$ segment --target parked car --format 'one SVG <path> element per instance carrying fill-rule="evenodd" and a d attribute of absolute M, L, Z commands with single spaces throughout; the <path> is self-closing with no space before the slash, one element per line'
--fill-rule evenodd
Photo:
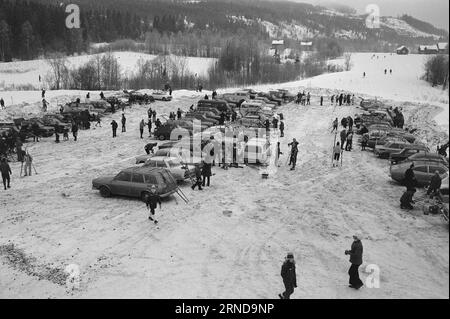
<path fill-rule="evenodd" d="M 448 168 L 444 165 L 440 163 L 434 162 L 414 162 L 415 165 L 413 169 L 415 176 L 417 180 L 417 187 L 423 187 L 428 186 L 435 171 L 438 171 L 442 179 L 448 177 Z M 412 162 L 403 162 L 396 165 L 392 165 L 390 168 L 390 175 L 392 179 L 402 184 L 403 184 L 404 180 L 404 176 L 406 171 L 410 166 Z"/>
<path fill-rule="evenodd" d="M 448 159 L 443 156 L 436 153 L 418 153 L 413 155 L 412 155 L 405 160 L 405 161 L 412 162 L 419 162 L 417 161 L 426 162 L 431 162 L 440 163 L 448 167 L 449 165 Z"/>
<path fill-rule="evenodd" d="M 405 160 L 412 155 L 419 153 L 425 153 L 429 152 L 429 148 L 423 145 L 412 144 L 407 146 L 399 152 L 395 152 L 390 154 L 390 161 L 392 164 L 396 164 Z"/>
<path fill-rule="evenodd" d="M 31 135 L 33 135 L 37 133 L 38 136 L 43 137 L 50 137 L 54 134 L 55 130 L 56 129 L 52 126 L 48 126 L 43 123 L 41 119 L 37 118 L 33 118 L 28 120 L 24 120 L 21 124 L 21 131 L 27 132 Z"/>
<path fill-rule="evenodd" d="M 212 100 L 201 100 L 197 103 L 197 107 L 208 107 L 217 109 L 222 112 L 222 111 L 226 112 L 230 112 L 233 110 L 232 109 L 227 102 L 228 101 L 217 99 L 214 100 L 210 99 Z"/>
<path fill-rule="evenodd" d="M 165 140 L 178 140 L 179 135 L 183 136 L 187 134 L 185 133 L 191 134 L 191 131 L 187 128 L 180 127 L 179 125 L 176 125 L 169 122 L 162 125 L 158 128 L 154 130 L 154 136 L 158 139 L 162 141 Z"/>
<path fill-rule="evenodd" d="M 244 162 L 251 164 L 268 164 L 270 156 L 270 145 L 265 138 L 251 138 L 245 146 L 244 153 Z"/>
<path fill-rule="evenodd" d="M 43 123 L 47 126 L 53 126 L 58 133 L 70 132 L 71 128 L 71 124 L 63 121 L 64 117 L 60 115 L 56 114 L 45 114 L 42 118 Z"/>
<path fill-rule="evenodd" d="M 152 96 L 151 95 L 134 92 L 128 92 L 129 97 L 128 99 L 128 103 L 130 104 L 137 103 L 141 105 L 151 103 L 155 101 L 155 98 Z"/>
<path fill-rule="evenodd" d="M 383 158 L 389 158 L 391 153 L 395 153 L 401 150 L 410 145 L 408 142 L 391 141 L 393 142 L 388 142 L 383 145 L 376 145 L 374 149 L 374 152 L 378 157 Z"/>
<path fill-rule="evenodd" d="M 202 159 L 201 157 L 195 157 L 193 153 L 190 149 L 182 149 L 180 145 L 179 147 L 176 143 L 175 146 L 171 148 L 165 148 L 157 150 L 154 154 L 149 154 L 141 155 L 136 157 L 136 164 L 141 164 L 145 163 L 149 159 L 154 157 L 177 158 L 184 163 L 190 164 L 201 163 Z"/>
<path fill-rule="evenodd" d="M 172 99 L 172 97 L 168 92 L 164 91 L 155 91 L 150 95 L 152 96 L 154 100 L 167 101 L 171 101 Z"/>
<path fill-rule="evenodd" d="M 178 181 L 183 181 L 192 178 L 195 174 L 194 170 L 190 170 L 187 165 L 183 164 L 179 158 L 175 157 L 155 156 L 156 157 L 149 158 L 141 168 L 164 168 L 170 171 L 173 177 Z"/>
<path fill-rule="evenodd" d="M 149 193 L 148 188 L 155 184 L 157 190 L 157 194 L 162 197 L 166 197 L 176 192 L 178 186 L 176 180 L 171 173 L 167 169 L 154 167 L 155 168 L 143 167 L 131 167 L 121 171 L 115 176 L 108 176 L 96 178 L 92 182 L 92 188 L 100 191 L 101 196 L 105 197 L 109 197 L 112 195 L 117 195 L 141 198 L 144 202 Z"/>

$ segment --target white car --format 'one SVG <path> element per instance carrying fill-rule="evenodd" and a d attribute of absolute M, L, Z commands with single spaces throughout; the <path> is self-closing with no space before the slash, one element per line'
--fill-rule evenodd
<path fill-rule="evenodd" d="M 172 96 L 167 92 L 163 91 L 155 91 L 150 95 L 156 100 L 166 101 L 170 101 L 172 100 Z"/>
<path fill-rule="evenodd" d="M 251 138 L 245 146 L 244 153 L 244 159 L 245 163 L 254 164 L 260 164 L 267 165 L 269 162 L 271 154 L 270 145 L 266 138 Z"/>
<path fill-rule="evenodd" d="M 156 156 L 148 159 L 142 167 L 152 167 L 165 168 L 169 170 L 177 181 L 183 181 L 192 177 L 196 175 L 193 169 L 189 169 L 187 165 L 182 164 L 181 160 L 176 157 L 172 157 Z"/>

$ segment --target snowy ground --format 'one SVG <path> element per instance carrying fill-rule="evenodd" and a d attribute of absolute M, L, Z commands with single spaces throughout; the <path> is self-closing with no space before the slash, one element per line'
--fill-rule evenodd
<path fill-rule="evenodd" d="M 48 63 L 44 60 L 27 61 L 4 63 L 0 63 L 0 90 L 14 86 L 29 85 L 39 89 L 43 86 L 39 81 L 39 75 L 43 78 L 47 75 L 50 70 Z M 138 59 L 153 60 L 158 56 L 148 54 L 132 52 L 114 52 L 113 54 L 117 59 L 123 74 L 128 75 L 132 74 L 136 71 Z M 187 57 L 187 70 L 193 74 L 197 73 L 200 76 L 205 76 L 210 66 L 214 63 L 216 59 L 210 58 Z M 70 68 L 76 68 L 88 62 L 94 55 L 81 55 L 68 58 Z"/>
<path fill-rule="evenodd" d="M 392 86 L 384 95 L 385 77 L 368 74 L 378 81 L 364 87 L 359 70 L 317 77 L 307 81 L 257 87 L 263 89 L 274 87 L 310 90 L 314 95 L 311 107 L 288 104 L 279 109 L 285 114 L 286 135 L 281 141 L 283 154 L 279 171 L 263 181 L 257 170 L 249 167 L 227 170 L 213 168 L 212 186 L 203 191 L 192 191 L 187 183 L 181 186 L 190 200 L 189 206 L 175 197 L 164 200 L 161 210 L 156 210 L 161 224 L 158 228 L 148 222 L 145 205 L 137 199 L 116 198 L 104 199 L 90 187 L 92 178 L 117 172 L 134 164 L 134 156 L 143 154 L 143 147 L 149 139 L 139 140 L 138 123 L 146 114 L 146 107 L 134 106 L 126 111 L 128 132 L 118 134 L 118 139 L 112 139 L 109 124 L 112 118 L 119 120 L 120 113 L 103 118 L 103 127 L 79 132 L 79 140 L 55 144 L 53 138 L 27 144 L 39 175 L 19 179 L 20 165 L 13 162 L 12 189 L 0 192 L 0 262 L 0 298 L 133 298 L 276 298 L 283 288 L 279 271 L 286 252 L 293 251 L 296 257 L 298 286 L 292 298 L 449 298 L 449 229 L 438 216 L 425 216 L 419 208 L 407 213 L 399 209 L 399 199 L 404 189 L 389 181 L 388 163 L 358 149 L 344 153 L 343 168 L 331 168 L 331 148 L 335 137 L 329 131 L 332 120 L 359 112 L 355 106 L 335 107 L 318 105 L 318 97 L 339 89 L 350 90 L 349 80 L 354 86 L 353 92 L 368 95 L 371 89 L 378 98 L 391 99 L 403 106 L 410 125 L 424 125 L 424 138 L 437 134 L 448 138 L 448 133 L 434 122 L 435 107 L 441 93 L 422 84 L 420 90 L 431 92 L 429 98 L 414 102 L 394 98 L 403 88 Z M 363 272 L 370 263 L 380 268 L 380 288 L 356 290 L 347 287 L 349 262 L 343 251 L 350 248 L 354 231 L 362 231 L 365 261 L 360 270 L 363 281 L 368 275 Z M 186 110 L 204 94 L 176 90 L 173 102 L 157 102 L 151 105 L 161 114 L 181 108 Z M 3 117 L 35 112 L 39 109 L 32 101 L 39 92 L 22 93 L 8 92 L 20 106 L 9 106 Z M 287 144 L 294 136 L 300 143 L 297 171 L 291 172 L 286 165 Z M 81 282 L 78 290 L 66 290 L 64 269 L 79 267 Z M 74 95 L 84 96 L 85 92 L 48 92 L 51 102 Z M 393 77 L 401 74 L 398 65 Z M 412 97 L 419 92 L 411 90 Z M 408 79 L 406 86 L 415 81 Z M 425 109 L 422 102 L 430 103 Z"/>

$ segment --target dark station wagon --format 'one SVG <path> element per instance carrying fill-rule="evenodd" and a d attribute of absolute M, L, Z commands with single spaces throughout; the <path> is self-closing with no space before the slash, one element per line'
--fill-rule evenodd
<path fill-rule="evenodd" d="M 109 197 L 113 195 L 141 198 L 144 202 L 149 193 L 148 189 L 153 185 L 155 185 L 157 190 L 157 194 L 162 197 L 166 197 L 176 192 L 178 187 L 177 182 L 171 173 L 167 169 L 159 168 L 152 168 L 133 167 L 122 170 L 115 176 L 100 177 L 93 180 L 92 185 L 93 189 L 98 189 L 103 197 Z"/>

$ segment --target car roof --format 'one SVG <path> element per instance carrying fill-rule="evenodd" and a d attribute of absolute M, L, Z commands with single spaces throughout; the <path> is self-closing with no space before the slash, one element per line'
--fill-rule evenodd
<path fill-rule="evenodd" d="M 164 168 L 153 168 L 138 166 L 134 167 L 130 167 L 122 170 L 121 172 L 136 173 L 151 173 L 165 171 Z"/>

